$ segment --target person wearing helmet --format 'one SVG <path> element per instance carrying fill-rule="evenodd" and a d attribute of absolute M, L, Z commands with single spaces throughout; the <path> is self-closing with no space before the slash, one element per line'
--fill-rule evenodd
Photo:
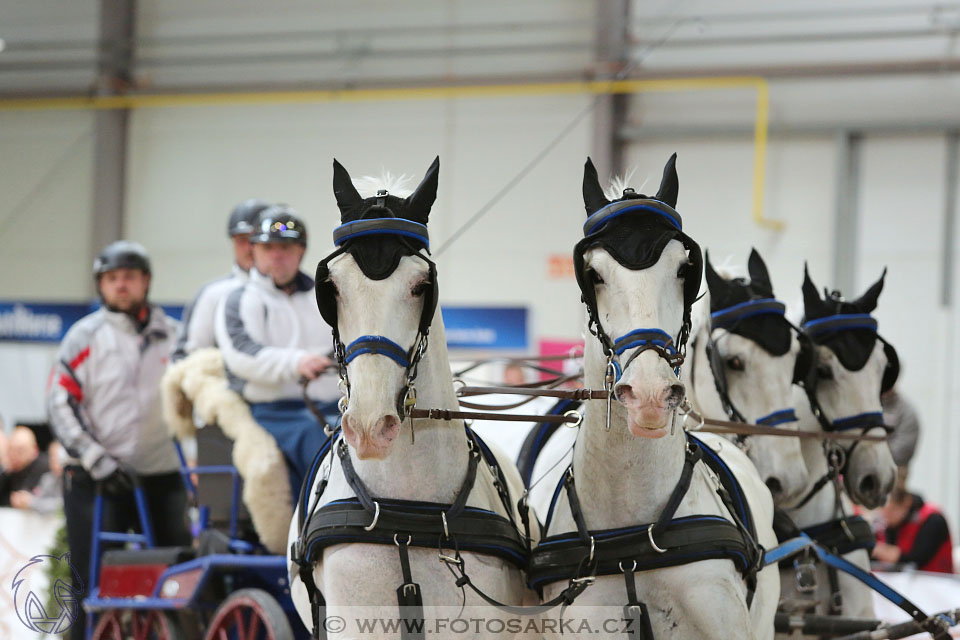
<path fill-rule="evenodd" d="M 326 439 L 322 429 L 308 410 L 302 398 L 301 379 L 311 380 L 307 392 L 326 415 L 336 413 L 336 401 L 339 397 L 335 376 L 320 376 L 332 363 L 328 355 L 333 349 L 331 334 L 317 310 L 313 280 L 299 269 L 307 244 L 307 229 L 295 211 L 286 205 L 278 205 L 262 211 L 252 236 L 254 264 L 247 284 L 230 292 L 219 304 L 216 325 L 217 343 L 221 350 L 229 385 L 249 403 L 253 416 L 276 440 L 287 461 L 292 494 L 296 496 L 315 454 Z"/>
<path fill-rule="evenodd" d="M 95 260 L 93 271 L 102 307 L 73 324 L 62 340 L 48 386 L 47 405 L 50 427 L 67 454 L 62 477 L 67 536 L 72 562 L 84 581 L 89 575 L 94 499 L 99 488 L 108 498 L 104 501 L 103 530 L 123 531 L 140 526 L 133 503 L 133 476 L 138 477 L 145 492 L 157 544 L 162 546 L 187 545 L 192 541 L 186 524 L 187 502 L 175 447 L 161 416 L 159 384 L 172 350 L 177 323 L 147 299 L 152 275 L 150 261 L 143 245 L 122 240 L 108 245 Z M 71 639 L 84 637 L 83 609 L 71 630 Z"/>
<path fill-rule="evenodd" d="M 203 285 L 185 309 L 173 356 L 174 361 L 182 359 L 197 349 L 216 346 L 215 329 L 215 316 L 218 303 L 227 293 L 246 283 L 253 260 L 250 236 L 260 212 L 269 207 L 269 203 L 256 199 L 248 199 L 235 206 L 230 215 L 227 226 L 227 234 L 232 240 L 235 261 L 230 274 Z"/>

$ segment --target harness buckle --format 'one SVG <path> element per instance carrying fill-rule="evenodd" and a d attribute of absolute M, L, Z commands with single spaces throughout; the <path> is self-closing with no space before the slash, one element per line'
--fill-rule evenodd
<path fill-rule="evenodd" d="M 856 542 L 856 537 L 849 528 L 846 521 L 846 518 L 841 518 L 839 522 L 842 530 L 846 537 L 852 542 Z"/>
<path fill-rule="evenodd" d="M 563 415 L 564 417 L 573 419 L 570 421 L 565 423 L 565 426 L 572 428 L 577 428 L 582 424 L 583 418 L 583 414 L 575 410 L 567 410 Z"/>
<path fill-rule="evenodd" d="M 447 555 L 442 553 L 438 553 L 438 557 L 440 561 L 445 563 L 449 565 L 453 565 L 458 567 L 463 571 L 464 564 L 463 559 L 458 553 L 454 556 Z"/>
<path fill-rule="evenodd" d="M 585 584 L 588 586 L 593 584 L 596 580 L 596 576 L 585 576 L 587 577 L 576 578 L 572 578 L 570 581 L 571 584 Z"/>
<path fill-rule="evenodd" d="M 373 520 L 369 526 L 364 527 L 364 531 L 372 531 L 375 527 L 379 519 L 380 513 L 380 506 L 378 501 L 374 501 L 375 508 L 375 512 Z M 396 535 L 395 533 L 394 538 L 396 544 Z"/>
<path fill-rule="evenodd" d="M 648 539 L 652 548 L 658 553 L 662 554 L 667 552 L 667 549 L 662 548 L 657 545 L 654 539 L 653 534 L 653 530 L 655 526 L 655 523 L 651 523 L 647 529 Z"/>
<path fill-rule="evenodd" d="M 795 573 L 796 587 L 799 592 L 803 594 L 811 594 L 816 592 L 818 583 L 815 564 L 809 561 L 802 563 L 798 560 L 794 562 Z"/>
<path fill-rule="evenodd" d="M 417 583 L 409 583 L 402 586 L 404 596 L 408 596 L 410 592 L 416 596 L 417 590 Z"/>

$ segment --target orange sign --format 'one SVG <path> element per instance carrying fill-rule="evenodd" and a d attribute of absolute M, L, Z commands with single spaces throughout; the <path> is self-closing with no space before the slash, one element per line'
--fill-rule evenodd
<path fill-rule="evenodd" d="M 575 278 L 575 276 L 572 256 L 568 254 L 551 254 L 548 258 L 548 277 L 555 279 Z"/>

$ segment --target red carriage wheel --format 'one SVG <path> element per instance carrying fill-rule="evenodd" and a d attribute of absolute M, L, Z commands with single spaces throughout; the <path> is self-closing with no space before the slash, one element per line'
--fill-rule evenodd
<path fill-rule="evenodd" d="M 291 626 L 281 606 L 268 592 L 258 589 L 242 589 L 230 595 L 217 610 L 206 634 L 205 640 L 293 640 L 294 636 Z"/>
<path fill-rule="evenodd" d="M 104 611 L 94 630 L 92 640 L 186 640 L 186 636 L 174 616 L 169 612 L 153 610 L 115 610 Z"/>

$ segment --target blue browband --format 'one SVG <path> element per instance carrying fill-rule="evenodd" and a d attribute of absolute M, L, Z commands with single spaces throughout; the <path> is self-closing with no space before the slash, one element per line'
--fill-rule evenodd
<path fill-rule="evenodd" d="M 364 335 L 358 338 L 350 343 L 346 348 L 344 358 L 344 365 L 348 364 L 359 355 L 368 354 L 376 354 L 383 355 L 393 360 L 402 367 L 409 367 L 409 359 L 407 351 L 394 342 L 383 336 Z"/>
<path fill-rule="evenodd" d="M 789 408 L 773 412 L 756 420 L 756 425 L 771 427 L 777 426 L 781 424 L 798 421 L 793 408 Z"/>
<path fill-rule="evenodd" d="M 397 235 L 412 238 L 422 243 L 429 251 L 429 237 L 427 227 L 422 224 L 401 218 L 374 218 L 358 220 L 344 224 L 334 229 L 333 236 L 334 244 L 339 247 L 346 241 L 360 237 L 375 235 Z"/>
<path fill-rule="evenodd" d="M 599 230 L 601 226 L 622 214 L 644 212 L 656 214 L 666 219 L 670 224 L 682 231 L 682 226 L 680 216 L 674 209 L 659 201 L 651 199 L 629 199 L 612 203 L 600 209 L 588 217 L 583 226 L 583 232 L 585 237 Z"/>
<path fill-rule="evenodd" d="M 859 329 L 865 329 L 876 333 L 878 328 L 877 320 L 868 314 L 838 314 L 805 322 L 802 327 L 808 334 L 811 337 L 844 330 Z"/>
<path fill-rule="evenodd" d="M 747 318 L 764 314 L 769 314 L 785 316 L 786 305 L 774 298 L 751 300 L 711 313 L 712 324 L 714 328 L 728 328 Z"/>

